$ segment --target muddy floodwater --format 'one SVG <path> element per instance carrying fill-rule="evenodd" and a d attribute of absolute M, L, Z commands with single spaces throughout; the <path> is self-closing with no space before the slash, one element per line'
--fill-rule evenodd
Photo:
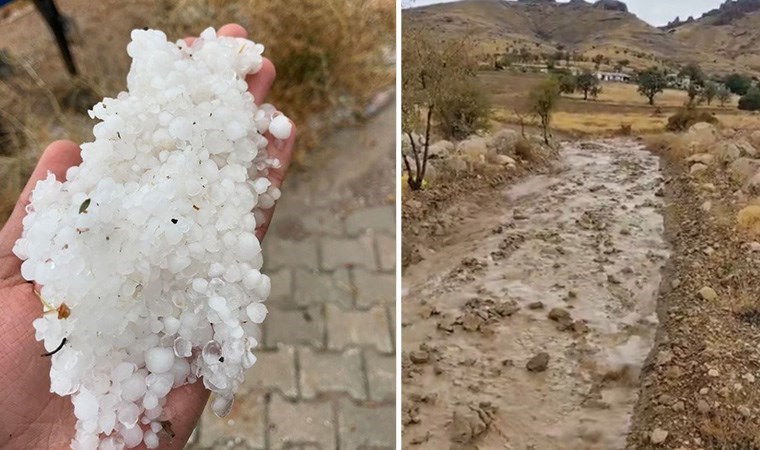
<path fill-rule="evenodd" d="M 450 448 L 452 444 L 476 444 L 484 448 L 555 450 L 623 449 L 637 395 L 639 370 L 652 346 L 657 327 L 656 300 L 662 269 L 669 254 L 663 235 L 661 176 L 658 159 L 633 140 L 620 139 L 563 144 L 559 171 L 550 175 L 531 176 L 497 194 L 496 207 L 476 209 L 463 204 L 459 210 L 467 218 L 419 263 L 408 268 L 403 279 L 403 346 L 405 353 L 415 351 L 415 362 L 406 364 L 404 376 L 405 411 L 413 411 L 404 431 L 404 445 L 422 449 Z"/>

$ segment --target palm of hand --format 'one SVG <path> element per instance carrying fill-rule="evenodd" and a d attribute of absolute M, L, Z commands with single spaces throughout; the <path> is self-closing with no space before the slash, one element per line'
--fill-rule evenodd
<path fill-rule="evenodd" d="M 22 278 L 20 272 L 21 261 L 12 253 L 13 244 L 21 235 L 23 219 L 30 192 L 38 181 L 51 172 L 59 179 L 64 179 L 67 168 L 81 163 L 78 146 L 71 141 L 56 141 L 47 147 L 26 186 L 10 218 L 0 232 L 0 346 L 0 448 L 27 449 L 67 449 L 75 433 L 75 419 L 70 399 L 49 392 L 50 359 L 39 356 L 44 352 L 43 345 L 35 340 L 32 321 L 41 315 L 42 309 L 32 284 Z M 172 390 L 168 397 L 165 412 L 172 422 L 173 439 L 162 441 L 161 448 L 179 449 L 184 446 L 204 408 L 209 395 L 201 381 Z M 284 145 L 271 144 L 268 152 L 282 162 L 282 167 L 269 173 L 273 186 L 280 187 L 290 162 L 295 134 L 295 129 Z M 258 104 L 263 101 L 275 77 L 274 66 L 266 60 L 261 72 L 247 78 L 249 89 Z M 248 34 L 241 26 L 230 24 L 219 29 L 218 35 L 244 37 Z M 267 220 L 257 231 L 258 238 L 263 239 L 273 212 L 269 210 Z"/>

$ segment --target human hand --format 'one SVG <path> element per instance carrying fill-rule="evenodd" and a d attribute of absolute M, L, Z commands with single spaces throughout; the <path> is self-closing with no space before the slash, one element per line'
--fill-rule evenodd
<path fill-rule="evenodd" d="M 32 284 L 23 279 L 20 272 L 21 262 L 12 252 L 15 241 L 20 237 L 23 229 L 22 221 L 32 188 L 50 172 L 63 181 L 68 168 L 81 163 L 80 150 L 77 144 L 69 141 L 55 141 L 47 147 L 23 191 L 9 219 L 0 232 L 0 348 L 0 448 L 17 449 L 68 449 L 75 432 L 75 418 L 70 398 L 50 393 L 50 359 L 39 356 L 45 351 L 42 343 L 36 341 L 32 322 L 42 314 L 42 307 Z M 175 438 L 162 438 L 160 448 L 175 449 L 183 448 L 204 408 L 209 394 L 201 381 L 174 389 L 169 393 L 164 411 L 171 423 Z M 274 187 L 280 187 L 290 164 L 295 136 L 295 126 L 290 137 L 283 143 L 277 143 L 270 137 L 269 154 L 281 161 L 281 167 L 268 173 Z M 266 59 L 260 72 L 247 77 L 248 88 L 258 105 L 263 102 L 275 78 L 275 67 Z M 228 24 L 219 29 L 218 34 L 223 36 L 246 37 L 246 32 L 240 25 Z M 274 209 L 266 211 L 266 221 L 255 231 L 259 240 L 264 238 Z"/>

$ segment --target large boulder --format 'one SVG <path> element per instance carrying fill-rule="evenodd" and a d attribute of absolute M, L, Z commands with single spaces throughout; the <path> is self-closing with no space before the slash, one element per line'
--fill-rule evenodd
<path fill-rule="evenodd" d="M 455 144 L 446 140 L 442 140 L 430 145 L 428 149 L 428 153 L 429 157 L 438 158 L 444 158 L 454 153 L 456 148 Z"/>
<path fill-rule="evenodd" d="M 481 158 L 485 158 L 489 151 L 488 146 L 489 140 L 483 137 L 477 136 L 471 136 L 465 140 L 459 142 L 457 146 L 457 153 L 476 159 Z"/>
<path fill-rule="evenodd" d="M 691 156 L 686 159 L 687 162 L 692 163 L 700 163 L 704 165 L 709 166 L 713 161 L 715 157 L 711 154 L 707 153 L 699 153 Z"/>
<path fill-rule="evenodd" d="M 508 129 L 502 129 L 493 135 L 490 141 L 490 149 L 497 154 L 508 155 L 514 155 L 514 149 L 516 144 L 521 138 L 520 133 L 514 130 Z"/>
<path fill-rule="evenodd" d="M 754 147 L 759 148 L 760 148 L 760 130 L 758 130 L 751 133 L 748 140 Z"/>
<path fill-rule="evenodd" d="M 736 143 L 729 141 L 720 143 L 716 144 L 716 149 L 714 153 L 716 158 L 724 164 L 729 164 L 742 156 L 742 152 L 740 148 Z"/>
<path fill-rule="evenodd" d="M 752 158 L 760 157 L 760 154 L 757 149 L 756 146 L 751 143 L 745 139 L 740 139 L 735 142 L 736 147 L 740 150 L 741 156 Z"/>
<path fill-rule="evenodd" d="M 745 185 L 757 174 L 760 169 L 760 160 L 743 157 L 735 160 L 729 166 L 729 171 L 732 178 L 737 182 Z"/>

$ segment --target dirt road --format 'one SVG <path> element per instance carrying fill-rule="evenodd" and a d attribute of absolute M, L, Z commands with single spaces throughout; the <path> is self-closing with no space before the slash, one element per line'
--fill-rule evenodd
<path fill-rule="evenodd" d="M 660 211 L 662 190 L 658 158 L 630 139 L 564 144 L 560 171 L 551 175 L 532 176 L 496 195 L 489 207 L 475 208 L 466 204 L 452 210 L 466 217 L 441 238 L 441 244 L 421 262 L 408 268 L 403 279 L 403 334 L 404 444 L 426 449 L 478 445 L 482 448 L 536 449 L 623 449 L 637 393 L 639 371 L 653 344 L 657 323 L 655 307 L 661 269 L 670 254 L 663 238 L 663 221 Z"/>

